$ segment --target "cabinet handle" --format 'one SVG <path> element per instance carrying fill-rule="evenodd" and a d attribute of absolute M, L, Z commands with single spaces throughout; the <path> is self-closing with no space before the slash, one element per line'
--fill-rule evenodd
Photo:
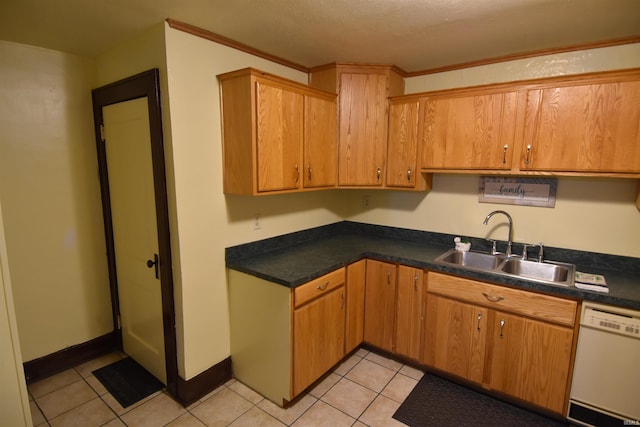
<path fill-rule="evenodd" d="M 377 171 L 377 181 L 379 182 L 381 178 L 381 170 L 380 166 L 378 166 Z"/>
<path fill-rule="evenodd" d="M 308 176 L 308 181 L 311 182 L 312 178 L 312 170 L 310 166 L 310 165 L 307 166 Z"/>
<path fill-rule="evenodd" d="M 329 282 L 327 282 L 322 285 L 318 285 L 317 288 L 319 291 L 323 291 L 326 290 L 329 285 Z"/>
<path fill-rule="evenodd" d="M 409 183 L 411 182 L 411 178 L 412 172 L 410 167 L 409 166 L 407 173 L 407 182 Z"/>
<path fill-rule="evenodd" d="M 490 295 L 485 292 L 483 292 L 482 295 L 488 300 L 492 302 L 498 302 L 505 299 L 501 296 L 494 296 Z"/>
<path fill-rule="evenodd" d="M 391 283 L 391 270 L 388 270 L 387 275 L 387 284 L 390 285 Z"/>
<path fill-rule="evenodd" d="M 414 291 L 417 291 L 417 287 L 418 275 L 419 274 L 415 273 L 414 278 Z"/>
<path fill-rule="evenodd" d="M 532 146 L 531 144 L 528 144 L 526 148 L 526 153 L 525 164 L 528 165 L 529 165 L 530 161 L 530 158 Z"/>
<path fill-rule="evenodd" d="M 503 149 L 503 164 L 506 164 L 506 155 L 508 147 L 508 144 L 504 144 Z"/>
<path fill-rule="evenodd" d="M 295 181 L 296 183 L 299 182 L 300 177 L 300 173 L 299 166 L 297 165 L 295 165 L 295 169 L 296 173 Z"/>
<path fill-rule="evenodd" d="M 482 317 L 482 313 L 478 313 L 477 318 L 477 330 L 480 331 L 480 324 Z"/>
<path fill-rule="evenodd" d="M 505 320 L 503 319 L 501 319 L 500 324 L 500 334 L 499 336 L 502 340 L 503 338 L 503 328 L 505 324 Z"/>

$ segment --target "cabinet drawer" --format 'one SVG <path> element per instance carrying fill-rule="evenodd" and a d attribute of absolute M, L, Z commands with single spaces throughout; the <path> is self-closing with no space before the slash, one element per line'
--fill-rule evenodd
<path fill-rule="evenodd" d="M 433 272 L 428 272 L 428 292 L 438 294 L 500 310 L 516 313 L 535 318 L 568 326 L 574 326 L 577 306 L 576 301 L 556 297 L 523 290 L 509 288 Z"/>
<path fill-rule="evenodd" d="M 343 267 L 339 269 L 299 286 L 294 289 L 294 306 L 296 308 L 320 296 L 321 296 L 338 287 L 344 285 L 345 281 L 345 268 Z"/>

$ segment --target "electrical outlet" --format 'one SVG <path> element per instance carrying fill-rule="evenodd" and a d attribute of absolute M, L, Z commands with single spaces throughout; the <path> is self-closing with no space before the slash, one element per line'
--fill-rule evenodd
<path fill-rule="evenodd" d="M 370 196 L 368 195 L 364 195 L 362 196 L 362 200 L 361 202 L 362 208 L 366 208 L 365 209 L 370 207 Z"/>
<path fill-rule="evenodd" d="M 261 219 L 260 214 L 255 214 L 253 224 L 253 230 L 260 230 L 261 228 Z"/>

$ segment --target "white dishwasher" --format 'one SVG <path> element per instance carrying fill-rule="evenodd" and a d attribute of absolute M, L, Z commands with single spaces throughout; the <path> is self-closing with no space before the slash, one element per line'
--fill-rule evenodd
<path fill-rule="evenodd" d="M 602 427 L 607 426 L 640 425 L 640 312 L 626 309 L 587 302 L 583 302 L 578 340 L 567 419 L 581 425 Z"/>

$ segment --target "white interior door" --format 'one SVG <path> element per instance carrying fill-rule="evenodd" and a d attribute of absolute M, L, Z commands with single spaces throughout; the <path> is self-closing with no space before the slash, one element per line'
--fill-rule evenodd
<path fill-rule="evenodd" d="M 103 116 L 115 253 L 122 334 L 124 351 L 166 385 L 166 375 L 160 275 L 157 255 L 159 251 L 157 230 L 150 133 L 147 97 L 103 107 Z"/>

